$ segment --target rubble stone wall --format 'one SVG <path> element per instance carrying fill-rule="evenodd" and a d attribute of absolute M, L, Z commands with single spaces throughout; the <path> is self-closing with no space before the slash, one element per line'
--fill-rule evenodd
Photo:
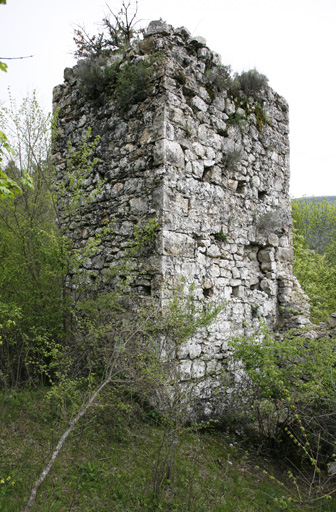
<path fill-rule="evenodd" d="M 173 293 L 174 287 L 184 278 L 186 288 L 193 283 L 198 299 L 227 304 L 213 325 L 182 344 L 178 353 L 181 381 L 189 382 L 201 379 L 198 389 L 199 397 L 211 403 L 212 391 L 217 383 L 218 374 L 225 366 L 228 340 L 236 336 L 247 335 L 257 328 L 261 318 L 273 329 L 301 327 L 307 323 L 307 302 L 292 271 L 293 252 L 289 178 L 288 106 L 285 100 L 267 86 L 263 89 L 261 101 L 251 97 L 247 99 L 248 108 L 242 108 L 227 90 L 213 88 L 209 76 L 220 67 L 220 57 L 208 48 L 203 38 L 191 36 L 185 28 L 174 29 L 163 22 L 151 22 L 144 38 L 129 51 L 127 58 L 134 62 L 160 51 L 163 56 L 154 69 L 150 92 L 145 99 L 122 113 L 113 100 L 108 99 L 98 106 L 87 101 L 81 92 L 75 70 L 65 69 L 65 83 L 54 89 L 54 108 L 59 110 L 59 133 L 54 152 L 57 172 L 60 180 L 65 168 L 66 140 L 79 144 L 89 126 L 101 138 L 97 151 L 99 161 L 87 183 L 88 190 L 93 190 L 100 178 L 106 180 L 101 191 L 87 209 L 85 215 L 70 225 L 70 234 L 77 247 L 100 229 L 106 220 L 115 219 L 113 238 L 101 248 L 98 255 L 84 264 L 90 273 L 101 273 L 122 256 L 124 245 L 137 224 L 143 225 L 151 218 L 157 218 L 160 228 L 152 251 L 140 264 L 136 284 L 140 297 L 162 295 L 161 286 L 165 282 L 165 294 Z M 260 105 L 265 116 L 260 117 Z"/>

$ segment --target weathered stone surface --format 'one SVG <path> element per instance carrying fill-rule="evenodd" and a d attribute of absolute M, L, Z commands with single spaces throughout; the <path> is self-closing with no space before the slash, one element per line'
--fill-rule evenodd
<path fill-rule="evenodd" d="M 101 137 L 97 152 L 99 163 L 86 182 L 88 192 L 96 191 L 99 181 L 103 182 L 100 192 L 78 221 L 72 223 L 69 230 L 75 249 L 100 230 L 108 219 L 115 219 L 113 236 L 106 246 L 100 247 L 96 257 L 86 259 L 82 266 L 91 273 L 105 272 L 122 253 L 135 226 L 142 225 L 155 216 L 159 223 L 159 231 L 150 255 L 139 261 L 139 275 L 134 285 L 159 295 L 161 283 L 165 283 L 163 295 L 170 297 L 183 277 L 187 286 L 193 284 L 197 299 L 227 304 L 212 326 L 181 345 L 177 351 L 181 381 L 204 379 L 196 388 L 207 409 L 214 389 L 218 386 L 218 372 L 226 368 L 228 340 L 257 328 L 260 318 L 264 319 L 270 328 L 301 326 L 307 324 L 308 302 L 292 272 L 292 247 L 289 184 L 288 108 L 284 99 L 267 87 L 262 103 L 270 122 L 259 128 L 255 115 L 247 115 L 242 108 L 237 113 L 246 119 L 240 127 L 227 121 L 237 110 L 234 100 L 226 89 L 209 96 L 208 71 L 220 65 L 220 57 L 208 49 L 203 38 L 192 38 L 186 28 L 175 29 L 161 21 L 150 22 L 144 39 L 132 51 L 132 60 L 163 49 L 164 58 L 155 69 L 147 97 L 124 112 L 108 96 L 98 105 L 84 100 L 73 70 L 65 70 L 65 84 L 54 88 L 54 108 L 59 110 L 59 134 L 54 146 L 54 158 L 58 180 L 64 179 L 67 139 L 77 148 L 90 125 L 93 134 Z M 65 210 L 60 213 L 61 221 L 67 226 L 67 214 Z"/>

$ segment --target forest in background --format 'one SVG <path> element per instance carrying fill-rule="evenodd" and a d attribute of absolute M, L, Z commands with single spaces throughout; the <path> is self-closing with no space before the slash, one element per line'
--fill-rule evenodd
<path fill-rule="evenodd" d="M 329 197 L 304 198 L 292 200 L 294 255 L 294 273 L 298 278 L 302 287 L 309 297 L 311 306 L 311 320 L 315 323 L 326 320 L 331 314 L 336 312 L 336 235 L 336 207 L 335 196 Z"/>

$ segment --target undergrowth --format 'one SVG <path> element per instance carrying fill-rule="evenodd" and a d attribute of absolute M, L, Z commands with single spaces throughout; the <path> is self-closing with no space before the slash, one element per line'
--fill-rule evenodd
<path fill-rule="evenodd" d="M 279 504 L 284 492 L 280 482 L 284 478 L 285 465 L 256 455 L 255 447 L 250 445 L 248 453 L 240 438 L 225 430 L 206 429 L 201 433 L 190 427 L 172 428 L 161 421 L 155 409 L 137 401 L 136 397 L 121 395 L 117 389 L 109 389 L 72 435 L 41 488 L 32 510 L 44 512 L 126 511 L 217 512 L 241 511 L 254 512 L 283 510 Z M 30 488 L 52 451 L 60 433 L 66 425 L 63 413 L 52 400 L 47 400 L 48 388 L 1 394 L 0 399 L 0 437 L 1 441 L 0 482 L 0 508 L 2 512 L 16 512 L 22 509 Z M 335 501 L 322 503 L 318 508 L 293 505 L 290 510 L 316 510 L 331 511 L 336 510 Z M 159 472 L 163 460 L 165 471 Z M 168 465 L 167 457 L 172 457 Z"/>

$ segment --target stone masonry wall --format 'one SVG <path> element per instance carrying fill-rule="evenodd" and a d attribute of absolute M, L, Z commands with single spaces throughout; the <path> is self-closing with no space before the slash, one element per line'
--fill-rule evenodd
<path fill-rule="evenodd" d="M 227 304 L 213 325 L 182 345 L 177 355 L 182 383 L 197 382 L 197 392 L 210 412 L 213 388 L 218 384 L 218 374 L 225 366 L 228 340 L 235 336 L 247 335 L 257 329 L 261 318 L 273 329 L 300 327 L 307 324 L 307 302 L 292 271 L 292 248 L 289 176 L 288 104 L 268 86 L 264 88 L 261 106 L 267 117 L 260 119 L 257 99 L 248 98 L 248 108 L 241 108 L 226 89 L 214 89 L 209 78 L 220 67 L 220 57 L 208 48 L 203 38 L 193 38 L 185 28 L 174 29 L 163 22 L 151 22 L 143 40 L 129 51 L 128 58 L 134 63 L 159 50 L 163 56 L 154 68 L 151 90 L 145 99 L 121 113 L 114 101 L 108 98 L 99 106 L 90 104 L 81 94 L 75 70 L 65 69 L 65 83 L 54 89 L 54 108 L 59 110 L 59 136 L 55 145 L 55 161 L 59 180 L 65 169 L 66 140 L 79 144 L 89 126 L 101 137 L 97 152 L 99 162 L 87 184 L 88 190 L 94 189 L 100 178 L 106 180 L 101 191 L 82 217 L 70 225 L 70 235 L 77 246 L 83 243 L 109 219 L 115 218 L 114 237 L 102 247 L 95 258 L 85 262 L 87 271 L 97 275 L 122 256 L 125 244 L 135 225 L 143 225 L 151 218 L 158 218 L 160 228 L 153 249 L 139 264 L 139 274 L 135 284 L 140 297 L 162 296 L 161 284 L 165 283 L 165 295 L 170 295 L 183 276 L 186 288 L 193 283 L 198 299 Z"/>

